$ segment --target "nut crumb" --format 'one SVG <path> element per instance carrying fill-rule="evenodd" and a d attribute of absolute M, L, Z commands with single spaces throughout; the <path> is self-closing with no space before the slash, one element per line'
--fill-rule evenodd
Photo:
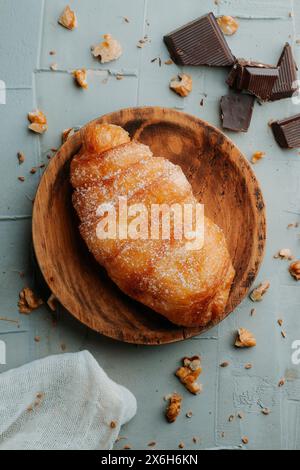
<path fill-rule="evenodd" d="M 78 22 L 77 17 L 74 11 L 72 11 L 70 7 L 66 6 L 64 10 L 58 20 L 58 23 L 64 27 L 70 30 L 74 29 L 78 26 Z"/>
<path fill-rule="evenodd" d="M 252 156 L 251 160 L 252 164 L 256 164 L 259 161 L 266 156 L 265 152 L 257 151 L 259 152 L 255 152 Z"/>
<path fill-rule="evenodd" d="M 295 281 L 300 281 L 300 260 L 299 260 L 292 263 L 289 268 L 289 271 L 292 277 L 293 277 L 297 280 Z"/>
<path fill-rule="evenodd" d="M 87 89 L 88 87 L 87 77 L 87 73 L 86 69 L 77 69 L 79 70 L 74 70 L 72 74 L 78 86 L 84 89 Z"/>
<path fill-rule="evenodd" d="M 30 130 L 36 133 L 42 134 L 47 131 L 48 128 L 47 123 L 47 119 L 45 115 L 42 111 L 38 110 L 35 110 L 35 111 L 28 113 L 28 119 L 30 123 L 29 127 L 28 125 L 29 130 Z"/>
<path fill-rule="evenodd" d="M 285 385 L 286 381 L 286 380 L 287 379 L 283 378 L 279 381 L 278 386 L 279 387 L 283 387 Z"/>
<path fill-rule="evenodd" d="M 175 422 L 180 413 L 181 409 L 182 399 L 181 395 L 175 393 L 173 394 L 172 394 L 169 400 L 169 403 L 166 410 L 166 418 L 169 423 L 171 423 Z"/>
<path fill-rule="evenodd" d="M 117 74 L 116 76 L 116 80 L 120 81 L 124 79 L 124 75 L 120 74 Z"/>
<path fill-rule="evenodd" d="M 249 441 L 248 436 L 247 438 L 246 436 L 242 438 L 242 443 L 246 445 L 250 442 Z"/>
<path fill-rule="evenodd" d="M 58 69 L 58 64 L 57 63 L 53 63 L 50 65 L 50 69 L 53 71 L 57 71 Z"/>
<path fill-rule="evenodd" d="M 281 331 L 281 335 L 285 340 L 286 336 L 287 336 L 285 331 L 283 330 Z"/>
<path fill-rule="evenodd" d="M 239 24 L 236 19 L 232 18 L 234 17 L 223 15 L 225 16 L 218 17 L 217 20 L 219 26 L 222 31 L 225 35 L 231 35 L 235 34 L 239 27 Z"/>
<path fill-rule="evenodd" d="M 248 348 L 255 347 L 257 343 L 256 344 L 256 340 L 254 336 L 251 332 L 246 329 L 242 328 L 241 327 L 238 331 L 237 337 L 235 342 L 235 346 L 239 348 Z"/>
<path fill-rule="evenodd" d="M 192 418 L 193 414 L 192 411 L 188 411 L 186 414 L 187 419 L 188 418 Z"/>
<path fill-rule="evenodd" d="M 110 426 L 111 429 L 115 429 L 117 425 L 118 424 L 114 421 L 111 421 Z"/>
<path fill-rule="evenodd" d="M 187 97 L 192 90 L 193 84 L 192 78 L 190 75 L 182 73 L 170 80 L 170 89 L 182 97 Z"/>
<path fill-rule="evenodd" d="M 122 54 L 122 48 L 120 43 L 109 34 L 103 35 L 104 41 L 97 45 L 93 46 L 92 51 L 92 55 L 96 58 L 100 59 L 101 63 L 105 63 L 113 61 L 118 59 Z"/>
<path fill-rule="evenodd" d="M 195 394 L 199 394 L 202 390 L 202 386 L 196 382 L 202 371 L 201 365 L 201 361 L 199 356 L 194 356 L 190 358 L 183 358 L 183 366 L 178 369 L 175 374 L 190 393 Z"/>
<path fill-rule="evenodd" d="M 32 167 L 30 171 L 30 174 L 36 174 L 37 170 L 37 168 L 36 167 Z"/>
<path fill-rule="evenodd" d="M 268 281 L 266 281 L 262 283 L 250 293 L 250 298 L 253 302 L 257 302 L 262 301 L 263 297 L 266 293 L 270 287 L 270 282 Z"/>
<path fill-rule="evenodd" d="M 227 368 L 229 366 L 229 362 L 224 362 L 220 364 L 220 367 L 223 368 Z"/>
<path fill-rule="evenodd" d="M 247 370 L 251 370 L 252 368 L 253 367 L 251 363 L 249 363 L 245 365 L 245 369 Z"/>
<path fill-rule="evenodd" d="M 25 177 L 23 176 L 19 176 L 18 179 L 20 182 L 24 182 L 25 181 Z"/>
<path fill-rule="evenodd" d="M 18 160 L 20 165 L 24 163 L 25 161 L 25 156 L 23 152 L 18 152 L 17 155 Z"/>
<path fill-rule="evenodd" d="M 280 327 L 283 325 L 283 320 L 282 319 L 278 319 L 278 321 L 277 322 Z"/>
<path fill-rule="evenodd" d="M 294 259 L 294 257 L 290 249 L 286 248 L 282 249 L 275 255 L 274 256 L 275 259 L 292 260 Z"/>
<path fill-rule="evenodd" d="M 39 343 L 41 339 L 40 336 L 35 336 L 34 339 L 35 342 Z"/>
<path fill-rule="evenodd" d="M 186 445 L 182 442 L 180 442 L 178 446 L 180 449 L 183 449 L 185 446 Z"/>
<path fill-rule="evenodd" d="M 270 410 L 268 408 L 264 408 L 263 410 L 262 408 L 262 414 L 266 416 L 270 414 Z"/>
<path fill-rule="evenodd" d="M 19 312 L 22 314 L 29 314 L 34 310 L 40 307 L 43 303 L 43 302 L 30 288 L 26 287 L 20 292 L 19 297 L 18 308 L 19 306 Z"/>

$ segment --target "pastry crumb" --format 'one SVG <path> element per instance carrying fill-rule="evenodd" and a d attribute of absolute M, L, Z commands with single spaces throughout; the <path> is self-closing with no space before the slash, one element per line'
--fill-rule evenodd
<path fill-rule="evenodd" d="M 177 369 L 175 374 L 190 393 L 195 394 L 199 394 L 202 390 L 202 386 L 196 382 L 202 371 L 201 364 L 201 360 L 199 356 L 194 356 L 190 358 L 187 357 L 183 358 L 183 366 Z"/>
<path fill-rule="evenodd" d="M 166 411 L 166 418 L 169 423 L 171 423 L 175 422 L 180 413 L 181 409 L 182 400 L 182 396 L 176 393 L 173 393 L 170 398 L 169 401 Z"/>
<path fill-rule="evenodd" d="M 34 310 L 40 307 L 43 303 L 43 301 L 29 288 L 27 287 L 23 289 L 22 290 L 19 295 L 19 303 L 18 301 L 19 312 L 22 314 L 28 315 L 29 314 Z"/>
<path fill-rule="evenodd" d="M 187 97 L 190 93 L 192 91 L 193 83 L 192 78 L 190 75 L 182 73 L 183 74 L 180 74 L 176 77 L 172 78 L 170 82 L 170 89 L 182 97 Z"/>
<path fill-rule="evenodd" d="M 239 22 L 238 24 L 237 20 L 230 16 L 225 15 L 217 18 L 217 21 L 220 28 L 225 35 L 231 35 L 235 34 L 239 27 Z"/>
<path fill-rule="evenodd" d="M 92 55 L 96 58 L 100 59 L 101 63 L 105 63 L 110 62 L 116 60 L 121 56 L 123 51 L 120 43 L 109 34 L 103 35 L 104 41 L 99 44 L 92 47 Z"/>
<path fill-rule="evenodd" d="M 250 298 L 253 302 L 257 302 L 262 301 L 263 298 L 266 293 L 270 287 L 270 282 L 268 281 L 266 281 L 262 283 L 250 293 Z"/>
<path fill-rule="evenodd" d="M 75 29 L 78 25 L 78 22 L 77 17 L 74 11 L 68 6 L 66 6 L 59 18 L 58 21 L 59 24 L 67 29 L 71 30 Z"/>
<path fill-rule="evenodd" d="M 238 331 L 237 337 L 235 342 L 235 346 L 239 348 L 248 348 L 255 347 L 257 343 L 256 344 L 256 340 L 254 336 L 251 332 L 244 328 L 240 328 Z"/>

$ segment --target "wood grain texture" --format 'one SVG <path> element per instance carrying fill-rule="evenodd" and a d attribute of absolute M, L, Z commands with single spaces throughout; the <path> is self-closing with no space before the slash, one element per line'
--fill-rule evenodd
<path fill-rule="evenodd" d="M 257 274 L 264 252 L 266 235 L 264 202 L 258 183 L 250 166 L 236 146 L 218 129 L 201 120 L 175 110 L 149 107 L 145 108 L 131 108 L 104 116 L 96 121 L 116 124 L 125 128 L 132 137 L 150 146 L 155 155 L 164 157 L 181 166 L 192 186 L 195 195 L 205 206 L 206 215 L 223 228 L 236 272 L 236 276 L 226 311 L 227 315 L 234 310 L 246 295 Z M 71 159 L 78 151 L 81 145 L 81 137 L 79 132 L 64 144 L 50 163 L 41 181 L 35 200 L 33 216 L 33 237 L 36 256 L 46 282 L 65 308 L 79 320 L 94 330 L 112 338 L 138 344 L 160 344 L 174 342 L 200 334 L 205 329 L 176 327 L 154 312 L 127 297 L 111 282 L 102 268 L 96 263 L 80 238 L 77 218 L 72 207 L 71 196 L 72 190 L 69 181 L 69 167 Z M 214 325 L 210 324 L 205 330 Z"/>

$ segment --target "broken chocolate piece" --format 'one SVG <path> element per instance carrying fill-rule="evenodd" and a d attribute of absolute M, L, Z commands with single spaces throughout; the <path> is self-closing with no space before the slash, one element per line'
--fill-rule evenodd
<path fill-rule="evenodd" d="M 240 132 L 247 132 L 249 128 L 251 121 L 255 100 L 255 97 L 250 95 L 244 94 L 233 94 L 231 95 L 227 95 L 222 97 L 220 102 L 221 110 L 221 114 L 222 124 L 223 128 L 233 131 Z"/>
<path fill-rule="evenodd" d="M 210 13 L 197 19 L 178 29 L 164 36 L 164 41 L 174 62 L 179 65 L 190 65 L 197 66 L 201 65 L 216 66 L 231 66 L 235 59 L 229 47 L 221 30 L 213 13 Z"/>
<path fill-rule="evenodd" d="M 288 118 L 284 119 L 272 123 L 271 125 L 273 132 L 275 138 L 278 144 L 283 148 L 300 148 L 300 114 Z"/>
<path fill-rule="evenodd" d="M 278 63 L 279 73 L 279 78 L 276 82 L 272 91 L 272 95 L 270 97 L 270 101 L 275 101 L 293 96 L 293 94 L 297 91 L 298 87 L 297 82 L 297 67 L 293 55 L 291 46 L 286 42 Z"/>
<path fill-rule="evenodd" d="M 239 91 L 243 90 L 254 95 L 262 101 L 266 101 L 270 99 L 275 85 L 279 78 L 279 68 L 268 65 L 255 62 L 248 62 L 243 60 L 239 60 L 235 64 L 232 69 L 227 80 L 227 84 L 234 89 Z"/>

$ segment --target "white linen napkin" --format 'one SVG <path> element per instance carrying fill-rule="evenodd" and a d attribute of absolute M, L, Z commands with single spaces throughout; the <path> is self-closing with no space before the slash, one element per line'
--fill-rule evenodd
<path fill-rule="evenodd" d="M 52 356 L 46 358 L 7 372 L 0 374 L 0 450 L 21 450 L 25 449 L 36 450 L 80 450 L 111 449 L 120 431 L 120 427 L 135 415 L 137 407 L 135 398 L 129 390 L 111 380 L 88 351 Z"/>

